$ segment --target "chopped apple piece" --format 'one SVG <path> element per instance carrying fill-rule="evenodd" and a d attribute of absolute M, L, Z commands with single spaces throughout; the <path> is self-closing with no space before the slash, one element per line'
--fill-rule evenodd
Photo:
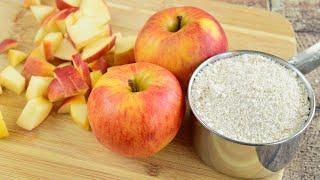
<path fill-rule="evenodd" d="M 73 64 L 76 70 L 80 73 L 82 77 L 86 82 L 89 87 L 91 86 L 90 73 L 90 71 L 87 63 L 81 60 L 81 55 L 79 54 L 77 54 L 73 56 Z"/>
<path fill-rule="evenodd" d="M 56 5 L 59 10 L 67 9 L 70 8 L 74 8 L 79 7 L 80 3 L 80 0 L 56 0 Z"/>
<path fill-rule="evenodd" d="M 72 56 L 78 53 L 78 51 L 74 48 L 72 44 L 69 40 L 65 38 L 66 39 L 63 39 L 56 51 L 54 55 L 57 59 L 58 58 L 62 60 L 65 60 L 72 61 Z"/>
<path fill-rule="evenodd" d="M 111 26 L 102 25 L 98 25 L 95 19 L 93 18 L 86 18 L 82 17 L 74 24 L 67 26 L 67 30 L 68 34 L 72 41 L 75 45 L 77 49 L 81 49 L 89 44 L 94 42 L 105 36 L 109 36 L 111 31 Z"/>
<path fill-rule="evenodd" d="M 37 5 L 41 5 L 41 0 L 24 0 L 24 6 L 25 8 L 29 8 L 30 6 Z"/>
<path fill-rule="evenodd" d="M 116 41 L 114 56 L 114 61 L 113 65 L 122 65 L 126 64 L 133 63 L 135 62 L 134 49 L 136 38 L 136 36 L 128 36 L 124 37 L 121 37 L 118 39 Z"/>
<path fill-rule="evenodd" d="M 16 40 L 10 39 L 7 39 L 3 40 L 0 44 L 0 54 L 4 53 L 5 52 L 10 49 L 15 48 L 16 48 L 18 44 Z"/>
<path fill-rule="evenodd" d="M 43 39 L 47 34 L 46 30 L 42 27 L 40 27 L 40 28 L 37 32 L 34 38 L 34 43 L 36 44 L 40 44 L 41 43 Z"/>
<path fill-rule="evenodd" d="M 94 71 L 90 73 L 90 77 L 92 85 L 93 88 L 94 86 L 98 80 L 99 80 L 102 75 L 101 71 Z"/>
<path fill-rule="evenodd" d="M 55 76 L 62 88 L 64 92 L 64 96 L 65 98 L 74 96 L 76 95 L 85 94 L 89 88 L 89 87 L 86 82 L 82 77 L 81 75 L 74 67 L 70 66 L 66 66 L 64 67 L 60 67 L 55 69 L 54 74 L 55 72 Z"/>
<path fill-rule="evenodd" d="M 66 27 L 71 25 L 75 23 L 78 19 L 77 15 L 76 17 L 76 12 L 80 12 L 78 11 L 77 11 L 73 13 L 68 15 L 65 19 L 57 20 L 56 23 L 59 29 L 63 34 L 67 33 Z"/>
<path fill-rule="evenodd" d="M 53 72 L 55 68 L 55 66 L 46 61 L 44 61 L 34 58 L 28 58 L 25 63 L 24 65 L 23 74 L 26 78 L 28 81 L 31 77 L 32 76 L 42 76 L 51 77 L 53 76 Z"/>
<path fill-rule="evenodd" d="M 90 128 L 88 117 L 87 110 L 87 105 L 85 104 L 72 104 L 70 107 L 70 111 L 72 119 L 81 127 L 87 130 L 91 129 Z"/>
<path fill-rule="evenodd" d="M 107 64 L 106 59 L 105 61 L 104 57 L 102 57 L 94 61 L 88 65 L 92 71 L 101 71 L 103 73 L 107 72 L 108 65 Z"/>
<path fill-rule="evenodd" d="M 81 57 L 84 61 L 91 62 L 102 57 L 103 56 L 115 45 L 116 37 L 114 36 L 110 36 L 112 37 L 104 37 L 90 44 L 84 48 L 82 52 Z"/>
<path fill-rule="evenodd" d="M 48 32 L 59 32 L 59 28 L 57 24 L 56 23 L 57 21 L 62 20 L 68 17 L 69 15 L 77 10 L 76 8 L 72 8 L 70 9 L 65 9 L 61 11 L 57 12 L 54 13 L 47 17 L 42 24 L 42 27 Z"/>
<path fill-rule="evenodd" d="M 52 103 L 50 102 L 46 99 L 42 97 L 38 97 L 28 101 L 25 107 L 22 112 L 17 121 L 17 125 L 24 129 L 28 130 L 30 131 L 38 126 L 46 119 L 50 112 L 52 108 Z"/>
<path fill-rule="evenodd" d="M 12 66 L 15 66 L 25 60 L 27 56 L 27 54 L 21 51 L 15 50 L 10 49 L 8 53 L 8 57 L 9 61 Z"/>
<path fill-rule="evenodd" d="M 38 22 L 41 24 L 47 17 L 55 11 L 55 8 L 50 6 L 42 5 L 34 5 L 36 6 L 31 6 L 30 8 L 33 14 L 37 21 Z"/>
<path fill-rule="evenodd" d="M 48 87 L 51 82 L 53 78 L 49 77 L 33 76 L 32 76 L 27 89 L 26 94 L 26 98 L 29 100 L 38 97 L 47 97 Z"/>
<path fill-rule="evenodd" d="M 54 102 L 63 100 L 64 98 L 64 91 L 60 84 L 59 83 L 57 79 L 53 79 L 49 85 L 48 90 L 48 98 L 50 102 Z"/>
<path fill-rule="evenodd" d="M 108 8 L 106 4 L 103 0 L 82 0 L 80 7 L 80 10 L 83 16 L 90 17 L 92 17 L 96 19 L 99 19 L 100 23 L 100 25 L 105 24 L 109 22 L 111 18 L 110 19 L 110 14 Z"/>
<path fill-rule="evenodd" d="M 0 74 L 0 83 L 6 88 L 14 92 L 19 95 L 20 94 L 24 91 L 25 87 L 25 78 L 16 70 L 11 66 L 7 66 Z"/>
<path fill-rule="evenodd" d="M 76 95 L 78 96 L 71 97 L 65 100 L 62 105 L 58 110 L 58 113 L 70 113 L 70 106 L 73 104 L 86 104 L 86 100 L 84 96 L 85 95 Z"/>
<path fill-rule="evenodd" d="M 46 61 L 45 50 L 44 51 L 44 46 L 42 43 L 34 49 L 32 50 L 27 59 L 28 60 L 29 58 L 33 58 L 38 59 L 44 61 Z"/>
<path fill-rule="evenodd" d="M 71 65 L 72 67 L 72 63 L 70 62 L 64 62 L 66 63 L 62 63 L 57 66 L 57 67 L 61 67 L 70 66 Z"/>
<path fill-rule="evenodd" d="M 57 49 L 60 45 L 63 39 L 63 36 L 61 32 L 50 32 L 52 33 L 48 33 L 43 40 L 43 43 L 45 51 L 46 59 L 48 60 L 52 60 L 54 58 L 54 54 Z"/>
<path fill-rule="evenodd" d="M 3 117 L 2 113 L 1 112 L 0 110 L 0 139 L 3 138 L 8 137 L 9 135 L 9 133 L 4 120 Z"/>

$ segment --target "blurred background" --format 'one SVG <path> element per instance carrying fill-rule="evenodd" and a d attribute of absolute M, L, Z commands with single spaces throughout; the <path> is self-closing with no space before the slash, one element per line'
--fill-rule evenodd
<path fill-rule="evenodd" d="M 280 13 L 288 19 L 292 24 L 295 31 L 298 45 L 298 52 L 320 41 L 320 0 L 219 0 L 225 2 L 253 7 L 262 8 L 271 11 Z M 317 114 L 312 124 L 308 129 L 301 144 L 300 150 L 294 161 L 286 168 L 283 179 L 286 180 L 295 180 L 299 179 L 312 180 L 320 180 L 320 114 Z M 320 102 L 320 67 L 318 69 L 307 75 L 308 78 L 315 89 L 317 96 L 317 101 Z"/>

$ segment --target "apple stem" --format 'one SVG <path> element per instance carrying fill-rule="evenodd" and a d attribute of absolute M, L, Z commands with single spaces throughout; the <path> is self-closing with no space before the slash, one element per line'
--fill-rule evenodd
<path fill-rule="evenodd" d="M 138 88 L 136 82 L 133 80 L 129 79 L 128 81 L 128 85 L 129 85 L 133 93 L 134 92 L 138 92 Z"/>
<path fill-rule="evenodd" d="M 180 30 L 182 22 L 182 16 L 177 16 L 178 23 L 177 28 L 177 30 Z"/>

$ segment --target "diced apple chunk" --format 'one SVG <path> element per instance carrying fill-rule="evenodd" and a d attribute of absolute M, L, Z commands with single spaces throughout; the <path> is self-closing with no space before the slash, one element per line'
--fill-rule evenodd
<path fill-rule="evenodd" d="M 90 73 L 90 72 L 87 62 L 85 62 L 81 59 L 81 55 L 79 54 L 77 54 L 73 56 L 73 64 L 76 70 L 80 73 L 82 77 L 86 82 L 89 87 L 91 86 Z"/>
<path fill-rule="evenodd" d="M 7 66 L 0 74 L 0 83 L 6 88 L 16 93 L 16 94 L 20 94 L 24 91 L 25 87 L 25 78 L 16 70 L 11 66 Z"/>
<path fill-rule="evenodd" d="M 87 110 L 87 105 L 85 104 L 72 104 L 70 108 L 71 116 L 74 121 L 74 122 L 84 129 L 89 130 L 90 128 L 88 117 Z"/>
<path fill-rule="evenodd" d="M 67 33 L 66 27 L 71 25 L 75 23 L 78 19 L 76 15 L 75 16 L 76 12 L 75 12 L 71 14 L 66 17 L 65 19 L 57 20 L 56 23 L 59 28 L 59 29 L 63 34 Z M 79 12 L 78 10 L 77 12 Z"/>
<path fill-rule="evenodd" d="M 12 39 L 6 39 L 2 41 L 1 40 L 0 47 L 0 54 L 4 53 L 5 52 L 10 49 L 15 48 L 16 48 L 18 44 L 16 40 Z"/>
<path fill-rule="evenodd" d="M 103 58 L 105 57 L 102 57 L 94 61 L 88 65 L 91 70 L 94 71 L 101 71 L 103 73 L 107 72 L 108 65 L 105 59 Z"/>
<path fill-rule="evenodd" d="M 36 44 L 40 44 L 45 36 L 47 35 L 47 31 L 42 27 L 40 27 L 40 28 L 37 32 L 34 38 L 34 43 Z"/>
<path fill-rule="evenodd" d="M 90 77 L 92 85 L 93 88 L 94 86 L 98 80 L 99 80 L 102 75 L 101 71 L 94 71 L 90 73 Z"/>
<path fill-rule="evenodd" d="M 1 112 L 0 110 L 0 139 L 3 138 L 8 137 L 9 135 L 9 133 L 4 120 L 3 117 L 2 113 Z"/>
<path fill-rule="evenodd" d="M 114 61 L 113 65 L 122 65 L 126 64 L 133 63 L 135 62 L 134 49 L 135 42 L 136 40 L 136 36 L 126 36 L 118 38 L 117 39 L 115 44 Z"/>
<path fill-rule="evenodd" d="M 86 101 L 84 95 L 76 95 L 78 96 L 71 97 L 65 100 L 62 106 L 58 109 L 58 113 L 70 113 L 70 106 L 73 104 L 86 104 Z"/>
<path fill-rule="evenodd" d="M 47 97 L 48 87 L 51 82 L 53 78 L 47 77 L 36 76 L 32 76 L 27 89 L 26 93 L 26 97 L 29 101 L 30 100 L 37 97 Z"/>
<path fill-rule="evenodd" d="M 53 79 L 49 85 L 48 90 L 48 98 L 50 101 L 51 102 L 55 102 L 63 100 L 65 95 L 64 91 L 57 79 Z"/>
<path fill-rule="evenodd" d="M 116 38 L 115 36 L 110 36 L 112 37 L 103 37 L 96 41 L 90 44 L 83 49 L 81 56 L 81 58 L 85 61 L 91 62 L 105 55 L 108 51 L 112 49 L 112 48 L 115 44 Z"/>
<path fill-rule="evenodd" d="M 55 66 L 46 61 L 44 61 L 34 58 L 28 58 L 25 63 L 24 65 L 23 74 L 28 81 L 31 77 L 32 76 L 42 76 L 51 77 L 53 76 L 53 72 L 55 68 Z"/>
<path fill-rule="evenodd" d="M 8 53 L 8 57 L 9 61 L 12 66 L 16 66 L 17 65 L 26 59 L 27 55 L 27 54 L 21 51 L 15 50 L 10 49 Z"/>
<path fill-rule="evenodd" d="M 72 56 L 78 53 L 78 51 L 74 48 L 72 44 L 69 40 L 65 38 L 60 44 L 60 45 L 57 49 L 54 55 L 57 59 L 58 58 L 62 60 L 65 60 L 72 61 Z"/>
<path fill-rule="evenodd" d="M 48 33 L 43 40 L 43 42 L 46 58 L 48 60 L 52 60 L 54 58 L 54 54 L 57 49 L 60 45 L 63 39 L 63 36 L 61 32 L 50 32 L 52 33 Z"/>
<path fill-rule="evenodd" d="M 92 17 L 99 20 L 100 21 L 100 25 L 108 23 L 110 20 L 110 14 L 108 8 L 106 4 L 103 0 L 82 0 L 80 7 L 80 10 L 83 16 L 90 17 Z"/>
<path fill-rule="evenodd" d="M 38 126 L 46 119 L 50 112 L 52 108 L 52 103 L 50 102 L 46 99 L 42 97 L 38 97 L 28 101 L 22 112 L 17 121 L 17 125 L 24 129 L 28 130 L 30 131 Z"/>
<path fill-rule="evenodd" d="M 37 21 L 41 24 L 48 16 L 54 12 L 55 8 L 50 6 L 42 5 L 33 5 L 35 6 L 31 6 L 30 8 L 33 14 Z"/>
<path fill-rule="evenodd" d="M 34 49 L 32 50 L 27 59 L 28 60 L 29 58 L 33 58 L 38 59 L 44 61 L 46 61 L 45 50 L 44 51 L 44 46 L 42 43 Z"/>
<path fill-rule="evenodd" d="M 68 34 L 72 41 L 75 45 L 77 49 L 81 49 L 91 43 L 96 41 L 105 36 L 109 36 L 110 32 L 110 27 L 105 25 L 99 25 L 94 18 L 87 18 L 81 17 L 75 24 L 68 26 L 67 25 L 67 30 Z"/>

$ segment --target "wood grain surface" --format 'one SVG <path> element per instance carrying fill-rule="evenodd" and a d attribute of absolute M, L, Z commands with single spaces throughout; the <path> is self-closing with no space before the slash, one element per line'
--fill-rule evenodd
<path fill-rule="evenodd" d="M 0 96 L 0 107 L 11 134 L 9 138 L 0 141 L 0 179 L 100 179 L 151 179 L 155 178 L 170 179 L 233 179 L 216 172 L 203 164 L 194 152 L 191 142 L 189 121 L 186 119 L 177 137 L 170 145 L 153 157 L 142 159 L 133 159 L 125 158 L 111 152 L 98 143 L 91 132 L 87 132 L 77 127 L 71 120 L 69 116 L 54 113 L 39 127 L 31 132 L 24 131 L 15 124 L 17 118 L 26 102 L 22 96 L 17 96 L 5 90 L 4 94 Z M 229 38 L 230 49 L 252 49 L 272 53 L 287 59 L 296 53 L 296 41 L 290 23 L 278 14 L 267 12 L 259 9 L 242 7 L 208 0 L 199 1 L 185 0 L 169 0 L 163 1 L 151 0 L 147 1 L 139 0 L 139 2 L 131 0 L 108 0 L 113 19 L 112 24 L 115 30 L 130 34 L 137 33 L 147 18 L 156 11 L 165 7 L 183 5 L 193 5 L 207 10 L 218 18 L 224 27 Z M 20 5 L 14 4 L 14 0 L 0 0 L 0 26 L 2 30 L 0 38 L 14 37 L 18 39 L 20 43 L 19 49 L 29 52 L 32 47 L 31 40 L 38 26 L 29 11 L 22 9 Z M 7 64 L 6 56 L 0 54 L 0 70 L 4 68 Z M 282 173 L 277 175 L 268 179 L 281 179 Z M 262 2 L 259 6 L 266 6 Z M 259 1 L 250 1 L 255 4 Z M 135 12 L 133 17 L 132 12 Z"/>

